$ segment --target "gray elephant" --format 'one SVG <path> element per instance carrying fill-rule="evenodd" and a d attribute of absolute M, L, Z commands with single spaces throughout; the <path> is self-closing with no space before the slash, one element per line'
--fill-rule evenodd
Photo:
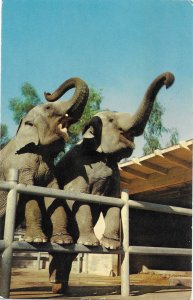
<path fill-rule="evenodd" d="M 45 93 L 45 99 L 50 102 L 39 105 L 30 110 L 21 121 L 15 137 L 2 149 L 0 159 L 0 180 L 7 180 L 8 176 L 8 172 L 11 167 L 19 170 L 19 183 L 54 188 L 59 188 L 53 171 L 54 165 L 54 158 L 63 148 L 65 143 L 68 139 L 68 134 L 67 130 L 70 125 L 78 120 L 82 114 L 88 98 L 89 91 L 85 82 L 78 78 L 71 78 L 63 83 L 53 94 Z M 42 217 L 45 212 L 45 207 L 39 196 L 26 196 L 21 194 L 18 201 L 17 220 L 17 224 L 24 216 L 26 220 L 26 229 L 25 240 L 29 242 L 47 242 L 47 237 L 42 228 Z M 51 221 L 50 230 L 49 234 L 52 242 L 63 243 L 72 243 L 73 241 L 67 230 L 67 221 L 65 209 L 62 201 L 55 199 L 47 198 L 46 203 L 47 213 Z M 1 240 L 3 236 L 4 221 L 6 210 L 6 202 L 7 192 L 0 191 L 0 216 Z M 57 100 L 66 92 L 72 88 L 76 88 L 73 96 L 67 101 L 52 103 Z M 60 222 L 55 221 L 60 218 Z"/>
<path fill-rule="evenodd" d="M 55 171 L 59 184 L 60 188 L 70 191 L 75 191 L 97 195 L 120 197 L 120 180 L 118 166 L 118 162 L 122 159 L 130 156 L 135 148 L 134 142 L 134 138 L 142 134 L 150 115 L 157 94 L 164 85 L 168 88 L 174 83 L 174 75 L 168 72 L 160 75 L 153 81 L 147 90 L 143 100 L 135 114 L 131 116 L 127 113 L 103 111 L 95 115 L 85 127 L 83 131 L 83 139 L 74 148 L 70 150 L 56 166 Z M 102 212 L 105 220 L 105 230 L 102 238 L 100 244 L 109 249 L 115 249 L 120 247 L 120 209 L 116 207 L 112 207 L 101 205 L 83 203 L 75 201 L 68 200 L 69 212 L 71 219 L 71 234 L 75 240 L 79 243 L 90 246 L 98 246 L 99 242 L 94 233 L 94 227 L 98 219 L 100 212 Z M 56 262 L 55 256 L 50 267 L 51 282 L 55 282 L 53 286 L 53 292 L 64 292 L 68 285 L 68 280 L 72 261 L 75 255 L 60 256 Z"/>

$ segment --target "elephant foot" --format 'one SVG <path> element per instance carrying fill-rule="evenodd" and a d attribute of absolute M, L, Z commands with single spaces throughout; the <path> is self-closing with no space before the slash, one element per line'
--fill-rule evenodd
<path fill-rule="evenodd" d="M 111 249 L 118 249 L 121 245 L 121 244 L 119 239 L 109 238 L 103 235 L 102 240 L 101 238 L 100 244 L 106 248 Z"/>
<path fill-rule="evenodd" d="M 99 246 L 99 244 L 100 244 L 98 239 L 96 237 L 94 233 L 90 233 L 86 235 L 80 235 L 78 239 L 77 243 L 82 244 L 88 246 Z"/>
<path fill-rule="evenodd" d="M 69 288 L 68 285 L 68 283 L 53 283 L 52 286 L 52 292 L 55 294 L 66 294 Z"/>
<path fill-rule="evenodd" d="M 26 232 L 23 240 L 30 243 L 32 242 L 37 243 L 43 243 L 47 242 L 48 239 L 47 238 L 41 230 L 37 230 L 36 232 L 31 230 L 26 230 Z"/>
<path fill-rule="evenodd" d="M 73 239 L 72 238 L 68 233 L 55 233 L 57 234 L 53 234 L 50 241 L 54 243 L 61 244 L 71 244 L 73 243 Z"/>

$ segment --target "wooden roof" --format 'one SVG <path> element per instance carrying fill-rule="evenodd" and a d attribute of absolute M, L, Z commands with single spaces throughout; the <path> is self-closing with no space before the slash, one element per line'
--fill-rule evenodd
<path fill-rule="evenodd" d="M 119 163 L 120 172 L 121 180 L 121 189 L 129 189 L 129 195 L 146 194 L 150 192 L 154 194 L 156 191 L 165 190 L 176 191 L 175 187 L 182 188 L 186 186 L 191 190 L 192 172 L 192 150 L 193 140 L 186 141 L 182 141 L 178 144 L 161 150 L 155 150 L 152 154 L 138 158 L 133 158 L 133 159 L 123 163 Z"/>

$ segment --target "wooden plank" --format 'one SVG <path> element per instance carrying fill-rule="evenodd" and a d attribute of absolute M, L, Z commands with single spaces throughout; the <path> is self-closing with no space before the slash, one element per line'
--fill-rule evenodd
<path fill-rule="evenodd" d="M 163 175 L 167 175 L 168 171 L 168 169 L 164 168 L 163 167 L 156 164 L 148 161 L 149 160 L 142 160 L 138 158 L 133 158 L 132 160 L 134 164 L 135 164 L 141 167 L 142 168 L 144 167 L 150 170 L 152 170 Z"/>
<path fill-rule="evenodd" d="M 143 160 L 142 165 L 156 172 L 157 173 L 161 174 L 162 175 L 167 175 L 168 173 L 168 169 L 162 167 L 154 163 L 152 163 L 148 161 L 144 161 Z"/>
<path fill-rule="evenodd" d="M 133 181 L 134 180 L 130 178 L 130 179 L 123 177 L 121 177 L 121 182 L 125 183 L 127 185 L 132 183 Z M 122 173 L 122 172 L 121 171 L 121 173 Z"/>
<path fill-rule="evenodd" d="M 178 157 L 173 155 L 169 153 L 166 153 L 164 157 L 168 160 L 173 162 L 174 164 L 179 165 L 179 166 L 187 169 L 191 169 L 192 167 L 191 163 L 188 162 L 179 158 Z"/>
<path fill-rule="evenodd" d="M 128 177 L 128 173 L 134 175 L 134 176 L 139 178 L 143 180 L 147 180 L 149 176 L 149 175 L 137 170 L 135 170 L 129 167 L 126 167 L 125 170 L 127 171 L 121 171 L 122 176 L 126 176 L 124 177 L 131 179 Z"/>
<path fill-rule="evenodd" d="M 185 170 L 182 172 L 179 171 L 179 168 L 175 167 L 175 168 L 170 169 L 167 176 L 161 176 L 158 174 L 154 174 L 149 176 L 148 180 L 144 181 L 140 180 L 134 180 L 129 184 L 127 184 L 123 182 L 121 182 L 121 188 L 127 188 L 129 191 L 129 195 L 134 194 L 146 191 L 155 190 L 161 188 L 183 183 L 190 182 L 192 178 L 192 170 Z"/>

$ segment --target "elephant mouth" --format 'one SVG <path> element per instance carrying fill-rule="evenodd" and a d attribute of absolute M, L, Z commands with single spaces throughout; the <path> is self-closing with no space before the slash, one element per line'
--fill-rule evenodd
<path fill-rule="evenodd" d="M 66 113 L 65 117 L 61 118 L 58 122 L 57 129 L 58 129 L 58 133 L 62 136 L 65 142 L 67 142 L 69 139 L 68 129 L 72 124 L 77 122 L 77 120 L 76 119 L 72 117 L 67 114 Z"/>
<path fill-rule="evenodd" d="M 134 138 L 133 134 L 132 136 L 130 132 L 125 132 L 120 134 L 120 138 L 121 142 L 123 142 L 128 148 L 135 149 Z"/>

